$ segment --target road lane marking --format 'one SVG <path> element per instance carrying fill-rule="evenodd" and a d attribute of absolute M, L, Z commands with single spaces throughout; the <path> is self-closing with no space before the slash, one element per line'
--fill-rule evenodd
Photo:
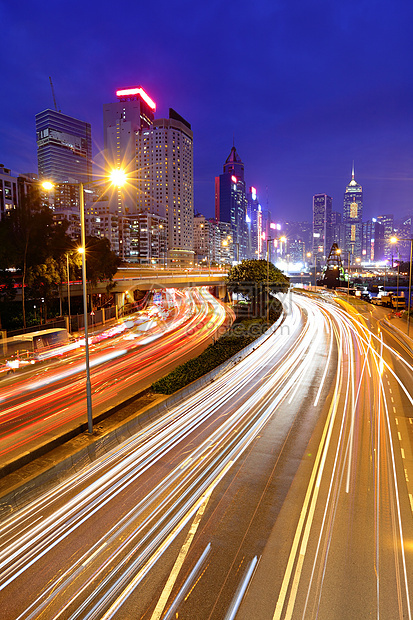
<path fill-rule="evenodd" d="M 151 620 L 159 620 L 162 616 L 163 612 L 179 573 L 188 553 L 191 544 L 195 535 L 204 512 L 213 490 L 216 486 L 216 484 L 212 484 L 207 490 L 204 495 L 204 499 L 200 505 L 190 528 L 184 543 L 180 551 L 170 574 L 159 599 L 151 618 Z M 219 481 L 220 481 L 227 471 L 232 463 L 230 461 L 218 477 Z"/>
<path fill-rule="evenodd" d="M 84 568 L 105 546 L 107 546 L 107 543 L 105 542 L 90 555 L 85 561 L 82 565 Z"/>
<path fill-rule="evenodd" d="M 311 502 L 318 493 L 318 478 L 321 473 L 320 469 L 324 467 L 325 460 L 323 459 L 324 451 L 327 451 L 330 443 L 331 435 L 338 407 L 338 385 L 342 382 L 337 374 L 335 396 L 331 403 L 321 439 L 319 445 L 300 515 L 283 579 L 273 617 L 273 620 L 280 620 L 285 602 L 286 596 L 294 565 L 301 536 L 304 529 L 304 525 L 307 518 L 307 527 L 309 523 L 307 514 L 311 506 Z M 289 604 L 292 604 L 290 598 Z M 295 576 L 298 574 L 296 570 Z"/>
<path fill-rule="evenodd" d="M 399 441 L 402 441 L 401 433 L 399 431 L 398 433 L 398 437 Z"/>
<path fill-rule="evenodd" d="M 405 453 L 403 448 L 401 448 L 401 454 L 403 459 L 405 459 Z"/>
<path fill-rule="evenodd" d="M 210 497 L 209 493 L 205 498 L 198 510 L 192 523 L 186 538 L 183 544 L 166 583 L 154 611 L 151 617 L 151 620 L 160 620 L 172 590 L 182 566 L 185 560 L 194 537 Z"/>

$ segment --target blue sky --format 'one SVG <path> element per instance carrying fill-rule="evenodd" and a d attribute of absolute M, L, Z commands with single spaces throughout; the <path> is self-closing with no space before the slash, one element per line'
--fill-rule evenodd
<path fill-rule="evenodd" d="M 191 123 L 194 133 L 195 210 L 212 217 L 214 209 L 214 177 L 220 173 L 233 141 L 245 165 L 247 184 L 256 186 L 263 206 L 268 203 L 274 217 L 295 220 L 311 219 L 312 194 L 325 192 L 333 197 L 333 209 L 341 211 L 345 186 L 349 182 L 354 159 L 357 180 L 364 188 L 365 218 L 388 212 L 400 216 L 413 211 L 413 3 L 402 0 L 362 0 L 342 2 L 331 0 L 242 0 L 236 3 L 175 1 L 153 3 L 125 0 L 121 3 L 90 0 L 55 3 L 49 0 L 16 3 L 0 1 L 2 80 L 0 103 L 0 161 L 14 172 L 37 171 L 34 114 L 54 105 L 48 77 L 53 79 L 58 106 L 61 111 L 91 123 L 95 157 L 103 146 L 102 105 L 115 100 L 115 89 L 141 85 L 157 103 L 157 117 L 167 116 L 170 106 Z"/>

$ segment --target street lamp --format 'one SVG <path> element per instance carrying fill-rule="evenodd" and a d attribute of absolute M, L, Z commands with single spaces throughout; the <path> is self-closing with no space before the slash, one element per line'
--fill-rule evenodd
<path fill-rule="evenodd" d="M 392 243 L 399 241 L 410 241 L 410 255 L 409 278 L 408 298 L 407 329 L 407 336 L 409 336 L 410 322 L 411 300 L 412 275 L 412 271 L 413 249 L 413 238 L 399 238 L 393 237 Z"/>
<path fill-rule="evenodd" d="M 86 273 L 86 245 L 85 222 L 84 191 L 84 185 L 82 181 L 75 184 L 79 189 L 80 220 L 81 230 L 81 246 L 78 250 L 82 257 L 82 281 L 83 303 L 84 325 L 85 347 L 86 377 L 86 393 L 88 430 L 89 434 L 93 434 L 93 423 L 92 402 L 91 391 L 89 347 L 88 336 L 88 321 L 87 298 Z M 119 187 L 126 181 L 126 175 L 122 170 L 118 169 L 110 172 L 110 179 L 113 184 Z M 49 192 L 54 186 L 51 181 L 44 181 L 41 186 Z"/>
<path fill-rule="evenodd" d="M 71 317 L 70 296 L 70 284 L 69 263 L 69 254 L 67 251 L 66 255 L 67 269 L 67 284 L 68 304 L 68 320 L 69 334 L 71 331 Z"/>
<path fill-rule="evenodd" d="M 347 282 L 348 286 L 347 287 L 347 295 L 349 301 L 349 297 L 350 279 L 350 251 L 347 251 L 348 272 L 347 275 Z M 337 249 L 336 252 L 336 254 L 342 254 L 342 250 L 341 249 Z"/>

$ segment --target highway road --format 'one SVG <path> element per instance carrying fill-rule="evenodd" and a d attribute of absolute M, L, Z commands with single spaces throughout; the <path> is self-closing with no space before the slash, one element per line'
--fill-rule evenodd
<path fill-rule="evenodd" d="M 152 382 L 189 357 L 193 357 L 209 340 L 226 319 L 226 309 L 205 289 L 187 289 L 182 291 L 167 289 L 162 292 L 155 293 L 154 302 L 146 309 L 124 319 L 91 337 L 90 358 L 93 412 L 95 416 L 122 402 L 142 390 L 150 386 Z M 53 358 L 14 375 L 2 378 L 0 385 L 0 463 L 12 461 L 23 453 L 49 441 L 56 436 L 86 420 L 86 391 L 84 349 L 77 344 L 77 348 L 67 352 L 59 359 Z"/>
<path fill-rule="evenodd" d="M 412 367 L 408 352 L 382 329 L 375 312 L 366 315 L 338 304 L 328 295 L 311 299 L 295 294 L 282 326 L 243 361 L 141 431 L 136 436 L 24 508 L 3 519 L 0 525 L 0 592 L 3 619 L 80 618 L 207 619 L 340 618 L 411 618 L 413 530 L 412 515 Z"/>

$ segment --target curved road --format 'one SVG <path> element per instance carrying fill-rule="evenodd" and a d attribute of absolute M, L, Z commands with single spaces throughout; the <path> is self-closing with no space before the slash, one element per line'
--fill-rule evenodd
<path fill-rule="evenodd" d="M 5 619 L 179 618 L 203 620 L 298 618 L 411 618 L 412 556 L 413 526 L 410 499 L 413 479 L 411 451 L 412 365 L 385 336 L 374 315 L 364 317 L 348 306 L 341 307 L 330 297 L 310 299 L 295 295 L 283 325 L 247 358 L 129 440 L 33 503 L 2 521 L 0 531 L 0 591 L 3 603 L 2 614 Z"/>
<path fill-rule="evenodd" d="M 154 380 L 162 376 L 189 356 L 193 356 L 207 342 L 226 319 L 226 310 L 207 290 L 189 289 L 182 291 L 168 289 L 162 293 L 156 293 L 155 300 L 146 310 L 139 312 L 93 336 L 90 352 L 90 359 L 93 412 L 95 416 L 126 400 L 143 389 L 149 387 Z M 23 453 L 51 440 L 56 436 L 86 420 L 86 390 L 84 353 L 83 347 L 66 353 L 59 361 L 52 359 L 12 377 L 3 378 L 0 387 L 0 464 L 11 461 Z"/>

